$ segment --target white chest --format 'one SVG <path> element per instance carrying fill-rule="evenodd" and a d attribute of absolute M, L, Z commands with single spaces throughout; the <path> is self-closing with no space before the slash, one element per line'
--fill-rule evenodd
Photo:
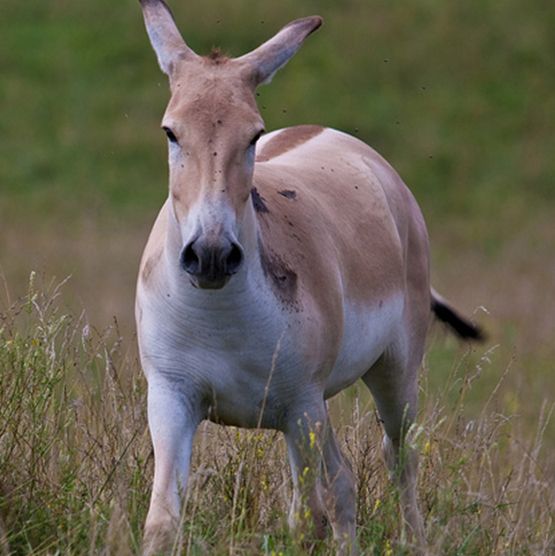
<path fill-rule="evenodd" d="M 274 427 L 284 409 L 283 400 L 289 399 L 305 383 L 309 383 L 311 374 L 309 348 L 302 342 L 302 331 L 306 326 L 306 314 L 282 311 L 277 302 L 260 289 L 244 294 L 222 296 L 220 292 L 189 292 L 189 296 L 175 297 L 167 292 L 146 295 L 139 290 L 141 313 L 138 328 L 142 362 L 147 376 L 163 376 L 178 388 L 199 390 L 207 397 L 214 419 L 243 426 L 255 426 L 259 423 L 260 411 L 264 410 L 263 424 Z"/>

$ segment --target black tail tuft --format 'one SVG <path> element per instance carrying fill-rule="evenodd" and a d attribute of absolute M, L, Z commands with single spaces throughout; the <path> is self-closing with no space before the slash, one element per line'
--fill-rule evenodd
<path fill-rule="evenodd" d="M 432 296 L 431 308 L 437 319 L 445 323 L 452 328 L 455 333 L 462 339 L 473 341 L 484 341 L 486 337 L 482 329 L 461 316 L 447 304 Z"/>

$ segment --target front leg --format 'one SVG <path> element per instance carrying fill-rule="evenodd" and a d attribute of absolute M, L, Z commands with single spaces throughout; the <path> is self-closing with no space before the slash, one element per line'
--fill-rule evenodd
<path fill-rule="evenodd" d="M 184 495 L 189 472 L 194 434 L 201 419 L 200 403 L 177 381 L 155 378 L 150 375 L 148 389 L 148 422 L 154 450 L 155 469 L 151 500 L 145 526 L 144 541 L 144 553 L 149 554 L 170 550 L 175 542 L 180 520 L 181 500 Z"/>

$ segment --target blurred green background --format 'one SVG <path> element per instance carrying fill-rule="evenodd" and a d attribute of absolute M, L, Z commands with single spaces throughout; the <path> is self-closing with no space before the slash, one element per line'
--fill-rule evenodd
<path fill-rule="evenodd" d="M 435 287 L 486 326 L 491 340 L 471 357 L 472 365 L 481 359 L 484 398 L 508 369 L 495 399 L 500 412 L 521 414 L 532 432 L 542 404 L 551 407 L 555 398 L 555 3 L 551 1 L 329 0 L 215 0 L 169 1 L 188 45 L 203 54 L 216 44 L 232 55 L 240 55 L 265 40 L 291 19 L 318 12 L 326 23 L 269 86 L 260 89 L 259 105 L 268 130 L 299 123 L 320 123 L 348 131 L 372 145 L 393 164 L 419 200 L 430 229 Z M 132 346 L 134 281 L 139 258 L 151 224 L 166 194 L 166 141 L 158 126 L 169 94 L 165 76 L 160 73 L 143 26 L 139 5 L 135 0 L 2 0 L 0 9 L 0 274 L 5 278 L 5 303 L 24 293 L 31 269 L 61 279 L 71 274 L 64 301 L 77 312 L 83 309 L 93 326 L 104 327 L 114 316 Z M 460 360 L 460 346 L 438 331 L 433 337 L 427 363 L 431 388 L 439 388 L 449 368 Z M 551 424 L 547 437 L 555 446 L 555 430 Z M 469 413 L 484 401 L 471 399 Z"/>

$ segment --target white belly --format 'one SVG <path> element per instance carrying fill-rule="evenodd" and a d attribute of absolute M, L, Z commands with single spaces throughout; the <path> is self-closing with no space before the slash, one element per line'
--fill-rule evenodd
<path fill-rule="evenodd" d="M 387 300 L 370 310 L 366 307 L 351 303 L 346 303 L 344 309 L 344 331 L 340 349 L 336 362 L 326 382 L 325 397 L 328 398 L 352 384 L 359 378 L 368 371 L 391 343 L 402 316 L 404 305 L 403 298 L 400 294 Z"/>

